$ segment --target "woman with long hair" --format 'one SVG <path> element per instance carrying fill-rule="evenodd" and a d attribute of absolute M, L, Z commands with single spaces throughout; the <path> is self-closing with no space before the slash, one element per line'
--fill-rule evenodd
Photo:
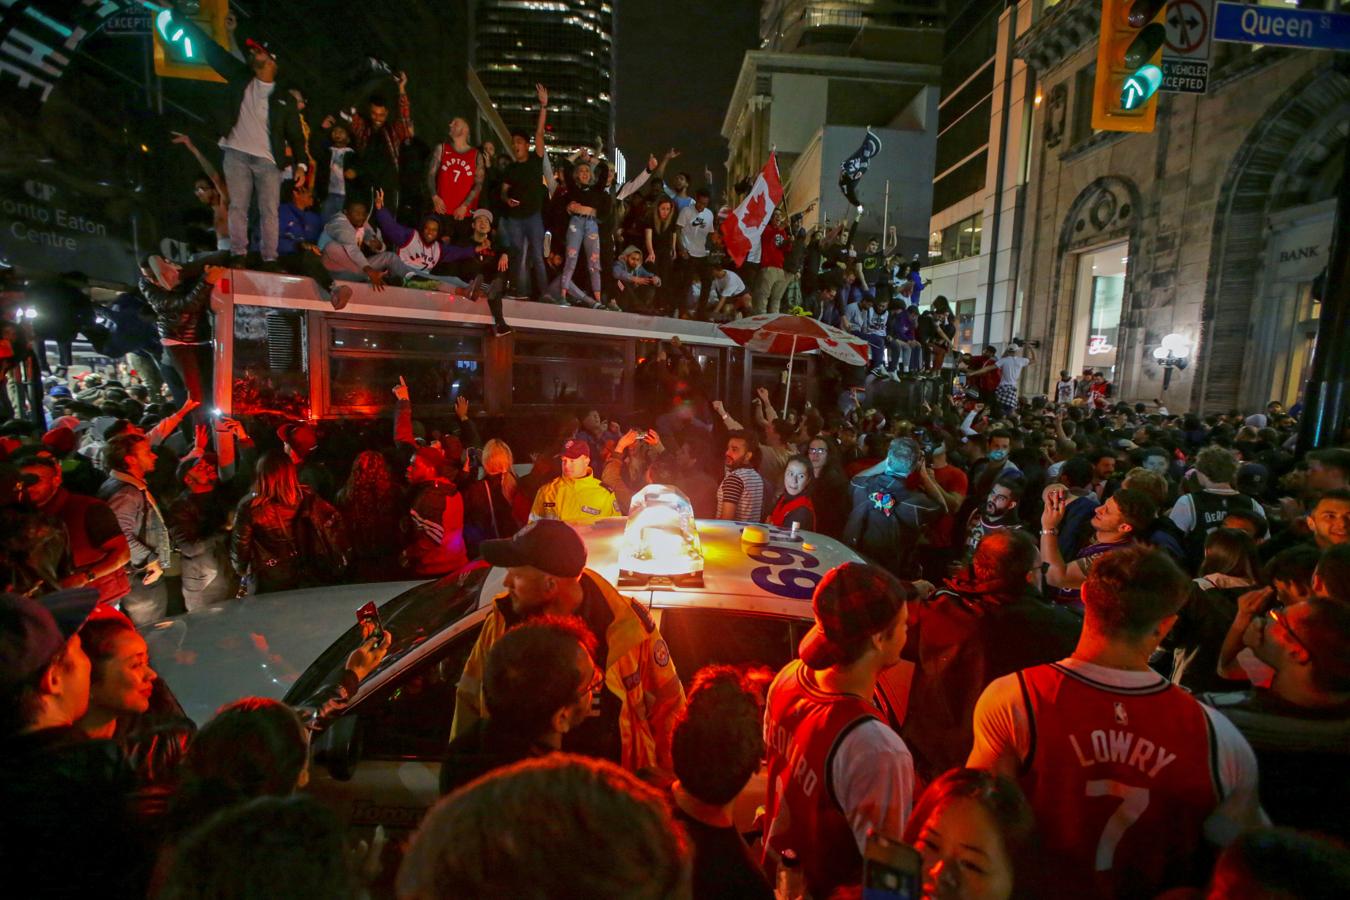
<path fill-rule="evenodd" d="M 366 449 L 355 457 L 345 485 L 338 492 L 336 504 L 351 534 L 361 535 L 362 540 L 353 544 L 352 567 L 349 580 L 355 582 L 374 582 L 392 579 L 399 576 L 398 518 L 400 494 L 387 461 L 381 452 Z"/>
<path fill-rule="evenodd" d="M 512 506 L 520 489 L 513 469 L 514 458 L 510 447 L 501 440 L 491 439 L 483 446 L 482 457 L 483 477 L 469 486 L 464 493 L 464 533 L 469 559 L 478 559 L 478 548 L 481 541 L 509 538 L 522 526 Z"/>
<path fill-rule="evenodd" d="M 1200 577 L 1194 579 L 1191 597 L 1178 613 L 1176 623 L 1161 644 L 1161 648 L 1172 652 L 1171 680 L 1194 693 L 1244 689 L 1244 684 L 1218 675 L 1218 663 L 1225 638 L 1237 614 L 1239 597 L 1257 586 L 1259 569 L 1255 542 L 1247 532 L 1239 529 L 1220 528 L 1207 535 Z"/>
<path fill-rule="evenodd" d="M 645 260 L 662 281 L 657 293 L 658 311 L 666 314 L 679 311 L 680 303 L 671 303 L 675 282 L 673 268 L 676 255 L 676 243 L 679 230 L 677 224 L 678 212 L 674 200 L 667 196 L 661 196 L 653 206 L 651 218 L 645 230 Z"/>
<path fill-rule="evenodd" d="M 807 458 L 810 464 L 813 487 L 813 504 L 816 522 L 815 531 L 834 537 L 841 535 L 851 509 L 848 479 L 843 470 L 842 453 L 838 444 L 832 436 L 822 433 L 812 437 L 807 446 Z"/>
<path fill-rule="evenodd" d="M 811 465 L 806 456 L 795 454 L 788 458 L 784 465 L 782 490 L 768 516 L 768 522 L 776 527 L 789 528 L 795 524 L 802 530 L 814 531 L 816 527 L 816 516 L 812 496 L 813 479 Z"/>
<path fill-rule="evenodd" d="M 1040 896 L 1041 877 L 1034 815 L 1021 789 L 1009 778 L 979 769 L 961 768 L 948 771 L 933 782 L 921 796 L 904 830 L 903 841 L 918 850 L 923 859 L 922 899 L 927 900 L 1013 900 Z"/>
<path fill-rule="evenodd" d="M 230 548 L 231 561 L 237 573 L 245 577 L 253 594 L 284 590 L 302 586 L 306 581 L 306 562 L 302 557 L 296 523 L 302 502 L 311 492 L 298 481 L 296 468 L 289 455 L 275 449 L 264 454 L 258 462 L 251 492 L 241 499 L 237 507 Z"/>

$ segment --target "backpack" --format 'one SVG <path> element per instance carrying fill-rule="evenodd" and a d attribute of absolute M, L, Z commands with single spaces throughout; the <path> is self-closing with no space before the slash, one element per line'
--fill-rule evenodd
<path fill-rule="evenodd" d="M 352 557 L 352 544 L 343 518 L 337 509 L 316 494 L 310 493 L 302 502 L 295 523 L 298 549 L 305 566 L 320 583 L 334 583 L 344 575 Z"/>
<path fill-rule="evenodd" d="M 905 479 L 883 473 L 869 478 L 864 482 L 854 482 L 853 511 L 844 541 L 862 555 L 901 578 L 917 577 L 914 561 L 914 548 L 918 541 L 919 525 L 914 510 L 904 503 L 912 494 L 905 486 Z"/>

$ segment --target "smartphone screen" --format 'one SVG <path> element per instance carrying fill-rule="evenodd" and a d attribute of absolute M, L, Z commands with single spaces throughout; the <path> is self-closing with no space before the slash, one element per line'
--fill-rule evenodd
<path fill-rule="evenodd" d="M 920 896 L 922 859 L 919 853 L 909 846 L 874 833 L 869 835 L 864 855 L 863 900 L 916 900 Z"/>
<path fill-rule="evenodd" d="M 374 627 L 374 634 L 377 638 L 377 643 L 382 645 L 385 635 L 376 603 L 372 601 L 367 603 L 356 611 L 357 623 L 362 624 L 370 621 Z"/>

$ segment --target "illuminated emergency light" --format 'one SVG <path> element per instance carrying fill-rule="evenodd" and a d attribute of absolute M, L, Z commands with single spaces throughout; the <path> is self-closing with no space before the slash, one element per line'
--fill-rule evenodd
<path fill-rule="evenodd" d="M 704 564 L 697 525 L 690 501 L 677 487 L 661 484 L 652 484 L 643 488 L 633 496 L 620 550 L 619 563 L 621 584 L 645 583 L 654 577 L 671 579 L 675 583 L 700 582 Z"/>

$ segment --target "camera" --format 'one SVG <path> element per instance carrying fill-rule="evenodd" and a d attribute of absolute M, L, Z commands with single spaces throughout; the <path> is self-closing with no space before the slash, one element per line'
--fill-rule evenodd
<path fill-rule="evenodd" d="M 1028 341 L 1019 337 L 1014 337 L 1011 342 L 1018 347 L 1028 346 L 1039 349 L 1040 345 L 1040 340 L 1034 340 Z"/>

